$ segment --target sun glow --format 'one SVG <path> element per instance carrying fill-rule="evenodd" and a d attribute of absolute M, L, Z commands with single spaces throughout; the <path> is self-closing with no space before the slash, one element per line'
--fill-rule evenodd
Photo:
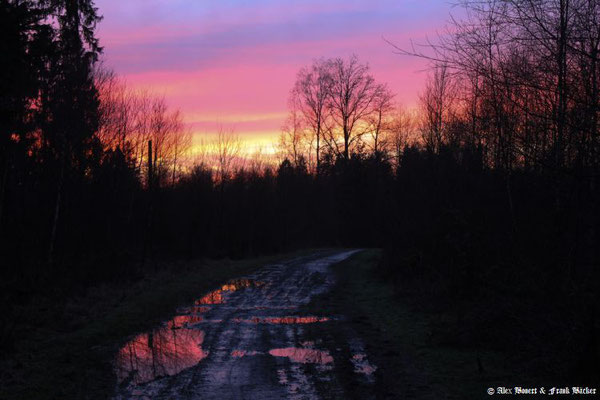
<path fill-rule="evenodd" d="M 234 130 L 232 134 L 240 149 L 235 156 L 249 160 L 257 158 L 264 159 L 271 162 L 276 163 L 280 152 L 278 147 L 277 138 L 280 133 L 277 131 L 270 131 L 257 133 L 253 132 L 250 133 L 236 134 Z M 205 161 L 204 158 L 212 158 L 216 156 L 218 152 L 218 132 L 193 132 L 193 140 L 189 154 L 190 161 Z"/>

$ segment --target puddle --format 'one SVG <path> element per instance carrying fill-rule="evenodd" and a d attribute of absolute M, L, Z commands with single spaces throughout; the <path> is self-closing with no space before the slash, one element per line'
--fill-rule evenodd
<path fill-rule="evenodd" d="M 247 356 L 254 356 L 262 353 L 256 351 L 240 350 L 234 350 L 231 352 L 231 356 L 234 358 L 241 358 Z"/>
<path fill-rule="evenodd" d="M 308 363 L 313 364 L 327 364 L 333 362 L 333 358 L 328 351 L 308 348 L 301 348 L 290 347 L 286 348 L 278 348 L 269 350 L 269 354 L 276 357 L 286 357 L 294 362 L 306 364 Z"/>
<path fill-rule="evenodd" d="M 202 316 L 193 314 L 191 315 L 180 315 L 176 316 L 171 320 L 166 323 L 167 328 L 174 329 L 178 329 L 186 327 L 190 325 L 202 322 L 204 319 Z"/>
<path fill-rule="evenodd" d="M 377 370 L 376 366 L 370 364 L 365 353 L 361 353 L 353 355 L 351 361 L 354 366 L 355 373 L 363 374 L 368 376 L 372 374 Z"/>
<path fill-rule="evenodd" d="M 204 331 L 192 328 L 190 326 L 205 322 L 214 323 L 222 323 L 220 319 L 206 320 L 201 314 L 210 311 L 209 305 L 224 304 L 226 294 L 247 288 L 264 286 L 264 283 L 249 279 L 236 279 L 228 282 L 218 289 L 209 293 L 194 302 L 194 306 L 179 309 L 180 314 L 165 323 L 162 327 L 151 332 L 140 334 L 127 343 L 119 350 L 115 363 L 118 382 L 130 381 L 136 384 L 146 383 L 159 377 L 176 375 L 183 370 L 192 367 L 208 356 L 208 351 L 203 350 L 202 346 L 205 336 Z"/>
<path fill-rule="evenodd" d="M 349 340 L 349 345 L 353 355 L 350 360 L 354 367 L 354 372 L 358 374 L 364 375 L 368 381 L 373 381 L 374 376 L 373 378 L 372 374 L 377 370 L 377 367 L 369 362 L 362 341 L 357 338 L 353 338 Z"/>
<path fill-rule="evenodd" d="M 205 305 L 222 304 L 223 302 L 223 295 L 222 290 L 218 289 L 218 290 L 212 292 L 197 300 L 196 300 L 195 304 L 198 305 Z"/>
<path fill-rule="evenodd" d="M 239 290 L 243 288 L 254 287 L 260 287 L 266 284 L 263 282 L 257 281 L 250 279 L 242 278 L 244 279 L 238 279 L 230 280 L 229 282 L 222 286 L 221 290 L 226 291 L 235 291 Z"/>
<path fill-rule="evenodd" d="M 195 365 L 207 356 L 209 352 L 202 350 L 202 344 L 204 340 L 204 331 L 192 329 L 174 329 L 170 327 L 179 324 L 172 319 L 165 327 L 149 333 L 140 334 L 123 346 L 118 353 L 116 361 L 116 371 L 118 382 L 131 381 L 136 384 L 148 382 L 162 376 L 169 376 L 177 374 L 183 370 Z"/>
<path fill-rule="evenodd" d="M 305 317 L 295 316 L 288 316 L 284 317 L 253 317 L 249 319 L 235 318 L 232 322 L 241 323 L 250 323 L 259 324 L 263 323 L 268 324 L 309 324 L 329 321 L 329 318 L 325 317 L 319 317 L 309 316 Z"/>
<path fill-rule="evenodd" d="M 224 292 L 233 292 L 237 291 L 241 289 L 253 287 L 261 287 L 266 283 L 257 281 L 250 279 L 234 279 L 236 280 L 231 280 L 225 284 L 219 289 L 215 290 L 211 292 L 199 299 L 195 301 L 195 305 L 207 305 L 224 304 Z"/>
<path fill-rule="evenodd" d="M 288 380 L 286 375 L 286 371 L 283 369 L 278 369 L 277 371 L 279 384 L 286 385 L 288 384 Z"/>

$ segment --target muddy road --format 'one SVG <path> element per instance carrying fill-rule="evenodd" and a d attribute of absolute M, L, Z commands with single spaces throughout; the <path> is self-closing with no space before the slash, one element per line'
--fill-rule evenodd
<path fill-rule="evenodd" d="M 370 361 L 363 344 L 342 315 L 320 315 L 306 312 L 306 306 L 312 298 L 331 289 L 335 279 L 330 266 L 351 256 L 354 250 L 334 253 L 318 253 L 279 264 L 265 266 L 255 274 L 230 281 L 217 290 L 202 296 L 188 307 L 180 309 L 174 317 L 155 329 L 135 336 L 119 350 L 114 363 L 118 382 L 114 399 L 322 399 L 357 397 L 356 387 L 360 387 L 361 398 L 369 397 L 369 388 L 375 385 L 375 365 Z"/>

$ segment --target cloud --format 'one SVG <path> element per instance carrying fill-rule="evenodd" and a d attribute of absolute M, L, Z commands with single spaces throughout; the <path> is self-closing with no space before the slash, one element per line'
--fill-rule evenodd
<path fill-rule="evenodd" d="M 408 45 L 410 37 L 419 39 L 441 27 L 448 14 L 449 7 L 444 0 L 328 0 L 285 1 L 275 0 L 207 0 L 200 2 L 177 0 L 97 0 L 96 4 L 105 18 L 99 29 L 100 38 L 105 48 L 105 60 L 134 87 L 145 87 L 165 96 L 172 107 L 180 108 L 186 121 L 196 131 L 213 132 L 218 123 L 234 127 L 242 135 L 257 135 L 261 132 L 278 132 L 286 115 L 287 98 L 299 68 L 309 64 L 316 58 L 357 54 L 361 60 L 369 63 L 377 79 L 388 84 L 397 94 L 397 100 L 410 105 L 415 102 L 425 75 L 417 72 L 425 67 L 423 61 L 396 56 L 389 45 L 382 40 L 382 34 L 402 46 Z"/>

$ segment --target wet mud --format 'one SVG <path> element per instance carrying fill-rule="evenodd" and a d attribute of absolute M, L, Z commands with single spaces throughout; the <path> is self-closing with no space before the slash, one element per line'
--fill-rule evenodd
<path fill-rule="evenodd" d="M 190 306 L 179 309 L 173 318 L 152 330 L 133 337 L 118 352 L 114 361 L 115 374 L 118 381 L 114 400 L 136 399 L 316 399 L 347 398 L 355 397 L 350 391 L 357 385 L 368 387 L 375 384 L 376 365 L 371 362 L 361 340 L 346 323 L 344 315 L 315 315 L 305 313 L 306 306 L 312 298 L 330 290 L 335 282 L 330 266 L 349 257 L 355 251 L 346 251 L 333 254 L 294 259 L 285 263 L 266 266 L 253 275 L 231 281 L 211 293 L 203 294 Z"/>

